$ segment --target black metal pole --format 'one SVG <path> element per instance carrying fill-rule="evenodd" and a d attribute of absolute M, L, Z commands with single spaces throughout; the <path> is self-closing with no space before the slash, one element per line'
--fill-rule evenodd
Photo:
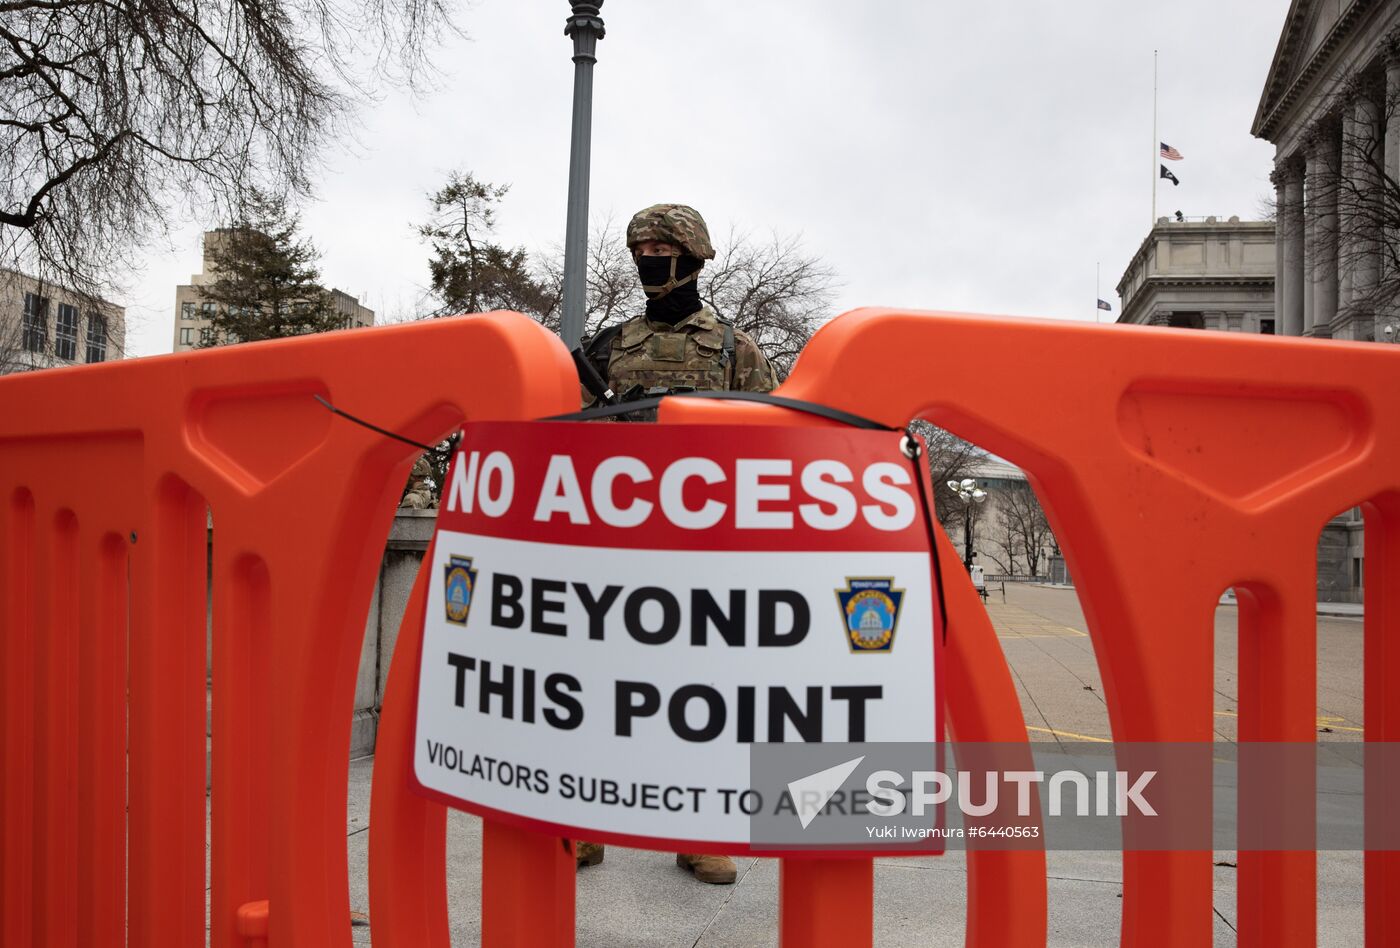
<path fill-rule="evenodd" d="M 560 334 L 567 348 L 572 349 L 579 345 L 583 333 L 585 320 L 585 278 L 591 141 L 592 75 L 597 41 L 604 37 L 604 24 L 599 14 L 603 0 L 571 3 L 572 13 L 566 24 L 565 34 L 573 39 L 575 69 L 566 226 L 562 312 Z"/>
<path fill-rule="evenodd" d="M 964 509 L 965 513 L 964 522 L 965 531 L 964 544 L 964 563 L 965 567 L 969 572 L 972 564 L 972 546 L 971 517 L 972 501 L 966 501 Z"/>

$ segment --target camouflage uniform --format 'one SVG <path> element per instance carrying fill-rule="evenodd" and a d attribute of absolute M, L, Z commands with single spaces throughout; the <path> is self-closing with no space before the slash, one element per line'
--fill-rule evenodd
<path fill-rule="evenodd" d="M 725 325 L 707 305 L 672 326 L 651 321 L 644 315 L 635 317 L 623 324 L 603 353 L 590 348 L 589 353 L 615 393 L 622 395 L 637 385 L 644 390 L 660 387 L 676 389 L 770 391 L 778 386 L 773 367 L 749 336 L 738 329 L 731 329 L 733 357 L 725 353 Z"/>
<path fill-rule="evenodd" d="M 585 348 L 589 357 L 615 393 L 622 397 L 639 385 L 642 392 L 651 389 L 772 391 L 778 384 L 773 367 L 750 336 L 720 319 L 708 306 L 704 306 L 673 324 L 650 320 L 644 313 L 596 335 Z M 627 228 L 627 245 L 633 249 L 644 240 L 656 240 L 674 244 L 698 260 L 713 259 L 714 254 L 703 219 L 691 208 L 673 204 L 652 206 L 636 214 Z M 693 278 L 674 280 L 674 265 L 668 290 Z M 593 402 L 592 395 L 584 394 L 585 405 Z"/>
<path fill-rule="evenodd" d="M 432 468 L 426 457 L 421 457 L 415 462 L 410 478 L 410 486 L 401 501 L 400 508 L 423 509 L 434 509 L 438 507 L 438 500 L 431 484 Z"/>
<path fill-rule="evenodd" d="M 696 309 L 671 323 L 640 315 L 598 334 L 584 347 L 588 357 L 616 394 L 627 398 L 650 389 L 769 392 L 778 386 L 773 367 L 751 337 L 720 319 L 709 307 L 699 303 Z M 634 254 L 642 241 L 660 241 L 679 247 L 689 258 L 687 275 L 678 275 L 678 258 L 671 258 L 667 282 L 643 288 L 653 300 L 695 280 L 704 261 L 715 257 L 704 221 L 696 211 L 683 205 L 665 204 L 648 207 L 633 217 L 627 228 L 627 244 Z M 737 867 L 728 856 L 678 853 L 676 862 L 702 882 L 731 885 L 737 878 Z M 603 861 L 604 846 L 579 840 L 573 851 L 579 866 L 591 866 Z M 635 418 L 654 417 L 654 411 L 631 415 Z M 584 406 L 595 401 L 585 389 Z"/>

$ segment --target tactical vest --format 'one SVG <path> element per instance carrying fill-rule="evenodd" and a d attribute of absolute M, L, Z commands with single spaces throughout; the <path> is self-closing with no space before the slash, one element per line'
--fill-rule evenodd
<path fill-rule="evenodd" d="M 712 327 L 702 328 L 694 325 L 657 329 L 644 318 L 637 318 L 599 334 L 589 345 L 587 354 L 620 397 L 639 385 L 642 391 L 653 389 L 717 391 L 732 388 L 735 357 L 734 331 L 731 325 L 716 318 Z"/>

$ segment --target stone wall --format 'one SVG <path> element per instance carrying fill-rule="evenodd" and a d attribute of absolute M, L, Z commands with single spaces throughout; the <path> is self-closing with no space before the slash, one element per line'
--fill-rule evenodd
<path fill-rule="evenodd" d="M 436 524 L 436 511 L 401 509 L 391 529 L 366 622 L 356 689 L 355 708 L 351 737 L 351 757 L 363 756 L 373 752 L 378 722 L 389 666 L 402 617 L 422 560 L 430 542 Z"/>

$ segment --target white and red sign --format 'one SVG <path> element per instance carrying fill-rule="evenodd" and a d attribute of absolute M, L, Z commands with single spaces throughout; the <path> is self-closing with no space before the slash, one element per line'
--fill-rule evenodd
<path fill-rule="evenodd" d="M 414 777 L 420 789 L 455 806 L 575 837 L 661 847 L 697 842 L 708 852 L 743 852 L 749 839 L 749 754 L 754 742 L 936 741 L 941 732 L 936 670 L 940 631 L 916 468 L 899 450 L 900 434 L 833 428 L 523 422 L 468 425 L 448 477 L 427 566 L 431 570 L 418 677 Z"/>

